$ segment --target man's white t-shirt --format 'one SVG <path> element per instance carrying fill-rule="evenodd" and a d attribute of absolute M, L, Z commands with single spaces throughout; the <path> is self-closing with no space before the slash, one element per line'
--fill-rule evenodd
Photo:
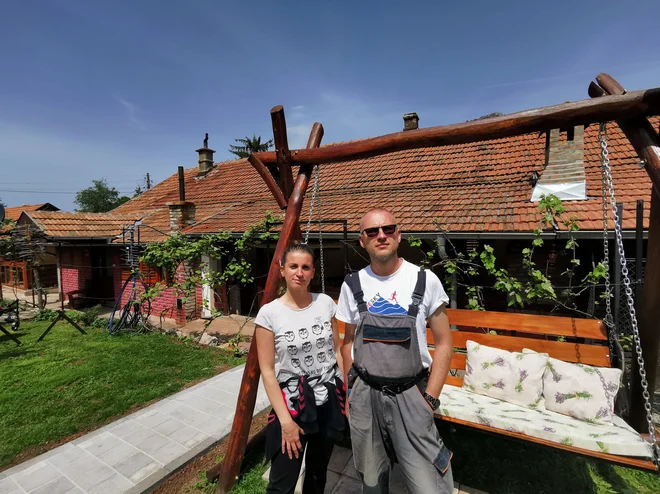
<path fill-rule="evenodd" d="M 359 277 L 368 311 L 377 314 L 406 314 L 412 301 L 412 295 L 418 278 L 419 267 L 404 260 L 396 272 L 388 276 L 381 276 L 375 275 L 369 266 L 359 271 Z M 432 358 L 426 345 L 427 337 L 426 331 L 427 319 L 443 304 L 447 304 L 449 299 L 438 277 L 431 270 L 426 270 L 426 287 L 424 297 L 420 306 L 416 322 L 417 333 L 420 344 L 420 351 L 423 364 L 427 368 L 432 364 Z M 352 292 L 345 281 L 342 286 L 336 313 L 336 319 L 349 324 L 356 324 L 360 321 L 358 307 Z"/>

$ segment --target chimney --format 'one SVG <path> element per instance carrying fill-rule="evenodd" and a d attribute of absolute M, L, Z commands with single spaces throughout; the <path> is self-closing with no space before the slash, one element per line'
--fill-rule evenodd
<path fill-rule="evenodd" d="M 205 176 L 213 167 L 213 157 L 215 150 L 210 149 L 208 146 L 208 133 L 206 133 L 203 143 L 203 147 L 196 150 L 199 155 L 198 163 L 199 165 L 199 169 L 198 176 Z"/>
<path fill-rule="evenodd" d="M 404 131 L 413 130 L 418 129 L 419 118 L 417 113 L 408 113 L 403 115 L 404 125 Z"/>
<path fill-rule="evenodd" d="M 586 200 L 586 180 L 584 164 L 584 126 L 580 125 L 566 129 L 552 129 L 546 133 L 545 167 L 533 190 L 532 201 L 539 201 L 541 194 L 554 194 L 563 200 Z"/>
<path fill-rule="evenodd" d="M 178 166 L 179 192 L 179 201 L 168 203 L 170 222 L 170 228 L 171 232 L 180 231 L 191 225 L 195 222 L 195 204 L 185 200 L 185 185 L 184 170 L 182 166 Z"/>

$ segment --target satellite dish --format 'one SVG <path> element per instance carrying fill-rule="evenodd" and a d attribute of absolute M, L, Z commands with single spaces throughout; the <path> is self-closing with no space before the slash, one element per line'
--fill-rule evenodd
<path fill-rule="evenodd" d="M 0 205 L 0 223 L 2 223 L 4 221 L 5 217 L 5 209 L 3 205 L 1 203 Z"/>

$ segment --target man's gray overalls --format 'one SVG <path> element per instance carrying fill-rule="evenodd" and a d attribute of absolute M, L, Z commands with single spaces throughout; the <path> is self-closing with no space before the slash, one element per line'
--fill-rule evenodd
<path fill-rule="evenodd" d="M 370 313 L 367 309 L 358 273 L 349 274 L 345 280 L 352 292 L 358 307 L 360 317 L 355 331 L 353 372 L 357 374 L 349 400 L 349 421 L 355 466 L 363 481 L 365 494 L 389 492 L 389 474 L 391 465 L 396 461 L 400 464 L 412 494 L 451 493 L 454 488 L 450 465 L 451 453 L 444 445 L 435 426 L 433 412 L 423 396 L 429 373 L 422 363 L 416 325 L 416 321 L 426 286 L 426 271 L 420 269 L 410 306 L 406 315 L 386 315 Z"/>

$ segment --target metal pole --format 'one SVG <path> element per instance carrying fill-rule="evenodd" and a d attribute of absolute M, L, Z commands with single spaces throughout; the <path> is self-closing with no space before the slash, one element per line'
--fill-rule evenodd
<path fill-rule="evenodd" d="M 642 297 L 643 277 L 643 233 L 644 211 L 644 200 L 637 200 L 636 221 L 636 250 L 635 297 L 636 307 L 639 311 Z"/>
<path fill-rule="evenodd" d="M 619 319 L 621 291 L 621 261 L 619 252 L 615 240 L 614 245 L 615 258 L 614 267 L 614 277 L 615 281 L 614 292 L 614 310 L 613 312 L 615 328 L 619 329 Z M 623 204 L 621 203 L 617 203 L 617 211 L 620 225 L 622 224 Z"/>

